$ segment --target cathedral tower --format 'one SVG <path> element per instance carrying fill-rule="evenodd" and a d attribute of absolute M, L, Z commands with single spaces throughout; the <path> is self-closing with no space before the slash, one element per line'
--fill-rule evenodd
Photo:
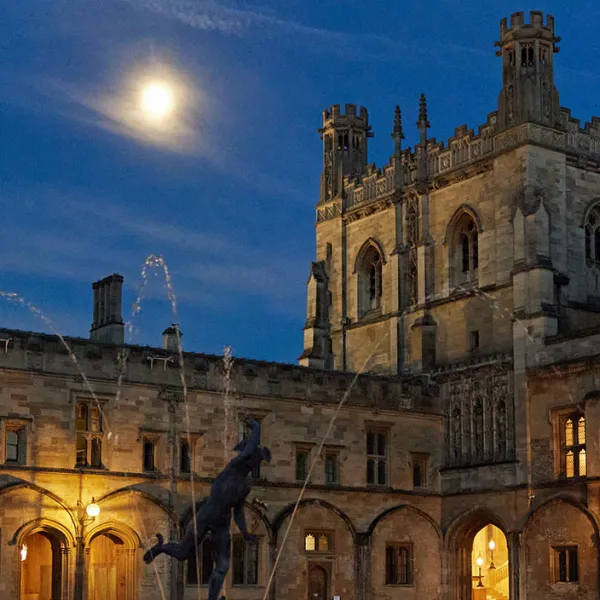
<path fill-rule="evenodd" d="M 501 21 L 500 40 L 495 44 L 500 48 L 496 54 L 502 57 L 502 89 L 499 96 L 499 106 L 498 115 L 500 128 L 505 129 L 526 122 L 534 122 L 552 127 L 559 125 L 559 97 L 554 83 L 553 54 L 559 51 L 557 44 L 561 38 L 554 36 L 554 18 L 547 14 L 545 24 L 543 12 L 533 10 L 530 14 L 530 23 L 525 23 L 523 12 L 512 13 L 509 27 L 506 18 Z"/>
<path fill-rule="evenodd" d="M 323 125 L 319 132 L 323 141 L 324 163 L 321 184 L 321 201 L 325 201 L 334 197 L 341 193 L 343 177 L 350 175 L 360 175 L 367 164 L 367 141 L 369 137 L 373 137 L 367 111 L 364 107 L 360 107 L 359 115 L 355 104 L 346 104 L 344 114 L 340 109 L 340 105 L 335 105 L 323 111 L 322 120 Z"/>

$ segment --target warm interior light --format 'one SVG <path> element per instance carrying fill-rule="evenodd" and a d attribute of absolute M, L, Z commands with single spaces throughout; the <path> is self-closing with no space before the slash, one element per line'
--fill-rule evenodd
<path fill-rule="evenodd" d="M 476 560 L 476 564 L 480 567 L 482 567 L 484 563 L 484 561 L 480 554 Z"/>
<path fill-rule="evenodd" d="M 149 117 L 155 119 L 162 119 L 172 112 L 174 105 L 174 98 L 172 89 L 163 83 L 156 82 L 148 84 L 143 90 L 141 99 L 143 112 Z"/>
<path fill-rule="evenodd" d="M 28 545 L 24 544 L 21 546 L 20 553 L 20 557 L 21 561 L 25 561 L 27 557 L 27 546 Z"/>
<path fill-rule="evenodd" d="M 94 518 L 98 516 L 100 512 L 100 508 L 98 504 L 96 504 L 94 498 L 92 498 L 92 502 L 86 507 L 86 512 L 89 517 Z"/>
<path fill-rule="evenodd" d="M 495 549 L 496 545 L 494 541 L 495 540 L 490 540 L 489 544 L 488 545 L 490 550 L 493 551 Z"/>

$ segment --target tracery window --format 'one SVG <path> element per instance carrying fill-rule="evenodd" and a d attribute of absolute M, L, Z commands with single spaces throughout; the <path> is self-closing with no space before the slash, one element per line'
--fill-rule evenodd
<path fill-rule="evenodd" d="M 99 403 L 95 401 L 83 401 L 77 403 L 76 410 L 76 429 L 77 433 L 76 452 L 76 466 L 81 466 L 99 468 L 103 466 L 102 461 L 102 448 L 103 436 L 102 411 Z"/>
<path fill-rule="evenodd" d="M 465 212 L 461 216 L 456 222 L 451 251 L 451 261 L 453 269 L 454 278 L 454 285 L 459 285 L 463 283 L 475 281 L 477 279 L 479 262 L 478 233 L 477 226 L 472 216 Z"/>
<path fill-rule="evenodd" d="M 378 249 L 375 245 L 370 245 L 367 249 L 363 251 L 358 268 L 358 301 L 359 317 L 381 308 L 382 292 L 382 257 Z"/>
<path fill-rule="evenodd" d="M 589 266 L 600 266 L 600 206 L 595 206 L 588 214 L 585 225 L 585 252 L 586 260 Z"/>
<path fill-rule="evenodd" d="M 573 413 L 565 417 L 563 428 L 563 440 L 562 456 L 564 471 L 564 475 L 568 478 L 579 477 L 583 477 L 587 475 L 586 454 L 586 442 L 585 419 L 584 415 L 577 413 Z"/>

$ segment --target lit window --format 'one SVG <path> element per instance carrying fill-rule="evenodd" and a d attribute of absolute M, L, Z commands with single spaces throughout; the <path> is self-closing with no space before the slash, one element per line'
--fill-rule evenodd
<path fill-rule="evenodd" d="M 102 458 L 103 428 L 102 423 L 103 415 L 101 407 L 98 402 L 94 401 L 88 402 L 78 402 L 76 406 L 76 422 L 75 422 L 77 434 L 76 449 L 76 466 L 99 468 L 103 467 Z"/>
<path fill-rule="evenodd" d="M 586 448 L 585 417 L 579 413 L 575 413 L 565 417 L 563 428 L 563 448 L 564 474 L 567 478 L 580 477 L 586 476 L 587 472 L 586 455 Z"/>
<path fill-rule="evenodd" d="M 328 532 L 307 532 L 305 535 L 305 540 L 304 547 L 306 552 L 331 552 L 333 548 L 332 539 L 332 534 Z"/>
<path fill-rule="evenodd" d="M 387 436 L 385 432 L 381 432 L 369 430 L 366 437 L 367 453 L 367 484 L 386 485 L 387 481 Z"/>
<path fill-rule="evenodd" d="M 394 544 L 386 546 L 386 570 L 385 581 L 386 585 L 411 585 L 413 582 L 413 569 L 412 546 L 408 544 Z"/>
<path fill-rule="evenodd" d="M 576 546 L 568 546 L 564 547 L 557 547 L 553 548 L 554 583 L 577 583 L 579 579 L 578 574 L 578 555 Z"/>
<path fill-rule="evenodd" d="M 246 541 L 240 536 L 233 537 L 232 552 L 232 581 L 233 585 L 258 585 L 258 571 L 259 541 Z"/>

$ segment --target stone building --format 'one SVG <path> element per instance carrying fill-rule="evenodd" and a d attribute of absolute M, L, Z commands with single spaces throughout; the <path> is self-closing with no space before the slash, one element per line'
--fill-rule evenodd
<path fill-rule="evenodd" d="M 271 448 L 275 460 L 258 471 L 246 514 L 259 542 L 245 545 L 234 533 L 227 597 L 234 600 L 330 598 L 345 600 L 441 598 L 449 600 L 590 599 L 599 597 L 600 439 L 600 170 L 600 120 L 580 125 L 560 103 L 554 80 L 554 56 L 558 49 L 553 18 L 536 11 L 502 20 L 498 48 L 502 85 L 496 109 L 476 133 L 461 125 L 446 144 L 430 138 L 425 96 L 420 98 L 418 147 L 404 150 L 400 108 L 394 114 L 391 163 L 379 168 L 368 163 L 368 141 L 372 134 L 365 108 L 333 106 L 322 114 L 324 165 L 317 214 L 317 256 L 310 269 L 304 349 L 297 366 L 180 352 L 181 333 L 176 325 L 164 330 L 162 349 L 124 345 L 120 277 L 115 275 L 94 284 L 94 315 L 90 339 L 66 338 L 4 329 L 0 338 L 0 597 L 24 600 L 150 600 L 206 597 L 205 583 L 212 567 L 209 542 L 198 549 L 197 557 L 182 565 L 161 557 L 148 567 L 140 559 L 157 531 L 176 539 L 191 522 L 191 505 L 201 499 L 244 431 L 237 424 L 248 414 L 261 421 L 263 442 Z"/>

